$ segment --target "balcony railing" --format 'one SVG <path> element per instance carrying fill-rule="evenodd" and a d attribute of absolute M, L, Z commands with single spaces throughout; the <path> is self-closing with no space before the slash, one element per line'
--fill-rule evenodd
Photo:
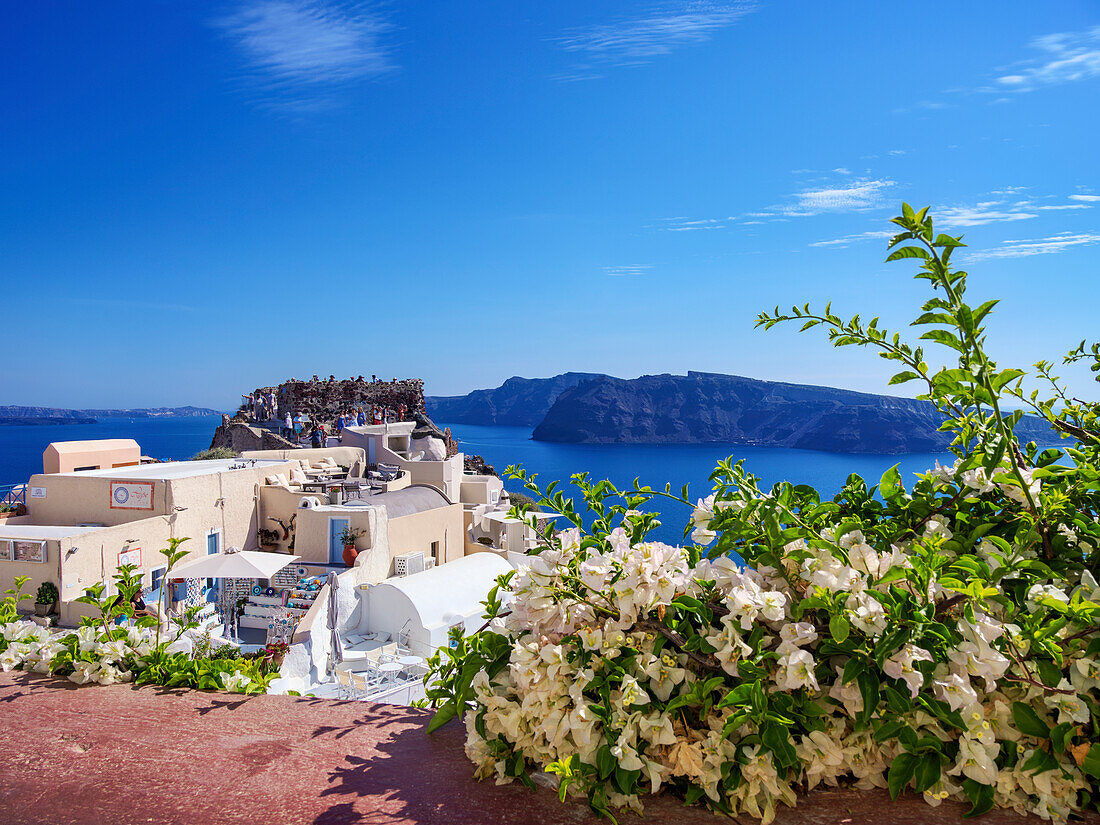
<path fill-rule="evenodd" d="M 21 505 L 25 508 L 26 504 L 26 484 L 18 484 L 16 485 L 0 485 L 0 512 L 7 512 L 15 510 Z"/>

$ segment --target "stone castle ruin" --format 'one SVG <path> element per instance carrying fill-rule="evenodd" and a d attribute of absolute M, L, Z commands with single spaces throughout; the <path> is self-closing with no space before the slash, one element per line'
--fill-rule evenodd
<path fill-rule="evenodd" d="M 312 422 L 332 425 L 341 412 L 360 407 L 369 410 L 376 406 L 391 413 L 391 421 L 400 410 L 406 413 L 406 420 L 413 420 L 415 414 L 424 414 L 423 380 L 419 379 L 393 379 L 389 381 L 378 380 L 375 376 L 340 379 L 330 375 L 326 380 L 315 376 L 308 381 L 292 378 L 274 387 L 258 387 L 251 395 L 251 405 L 247 398 L 240 411 L 244 418 L 256 418 L 270 408 L 271 400 L 275 403 L 274 417 L 281 418 L 288 412 L 293 416 L 303 415 Z"/>

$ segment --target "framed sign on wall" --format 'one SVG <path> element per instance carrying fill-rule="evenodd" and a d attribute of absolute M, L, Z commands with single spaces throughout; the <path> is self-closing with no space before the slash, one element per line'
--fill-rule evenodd
<path fill-rule="evenodd" d="M 0 540 L 0 561 L 12 561 L 12 555 L 11 542 L 6 540 Z"/>
<path fill-rule="evenodd" d="M 137 568 L 141 568 L 142 562 L 141 547 L 131 547 L 118 553 L 118 566 L 120 567 L 127 564 L 132 565 Z"/>
<path fill-rule="evenodd" d="M 110 486 L 110 509 L 137 510 L 154 510 L 153 501 L 154 482 L 111 481 Z"/>
<path fill-rule="evenodd" d="M 14 561 L 45 563 L 47 559 L 46 541 L 26 541 L 12 540 L 11 545 L 12 549 L 11 554 Z"/>

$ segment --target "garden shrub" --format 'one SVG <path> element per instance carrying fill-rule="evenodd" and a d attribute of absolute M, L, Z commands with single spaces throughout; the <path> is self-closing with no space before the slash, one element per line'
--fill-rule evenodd
<path fill-rule="evenodd" d="M 172 618 L 167 629 L 153 616 L 132 617 L 131 599 L 141 588 L 141 576 L 132 565 L 123 565 L 114 578 L 116 595 L 105 595 L 104 584 L 95 584 L 79 601 L 96 607 L 98 616 L 82 618 L 78 629 L 50 629 L 19 617 L 18 604 L 31 597 L 21 591 L 29 578 L 21 575 L 0 601 L 0 671 L 19 669 L 65 677 L 74 683 L 103 685 L 128 682 L 188 688 L 222 690 L 247 694 L 264 693 L 279 671 L 265 659 L 241 655 L 239 648 L 224 646 L 211 653 L 192 642 L 190 632 L 199 627 L 194 617 L 198 607 L 189 608 L 183 616 Z M 169 539 L 170 547 L 160 552 L 167 558 L 166 581 L 174 565 L 187 553 L 178 547 L 189 539 Z"/>
<path fill-rule="evenodd" d="M 523 567 L 501 578 L 486 602 L 489 623 L 433 657 L 428 696 L 437 709 L 430 730 L 460 716 L 467 728 L 466 750 L 480 777 L 531 784 L 535 772 L 552 776 L 562 797 L 581 796 L 600 814 L 641 806 L 644 795 L 666 791 L 726 814 L 746 813 L 770 821 L 778 804 L 795 805 L 797 792 L 838 785 L 920 792 L 932 806 L 944 799 L 968 801 L 975 816 L 997 806 L 1056 820 L 1095 806 L 1100 785 L 1100 748 L 1096 737 L 1100 680 L 1100 586 L 1097 582 L 1099 406 L 1070 398 L 1046 361 L 1031 375 L 995 364 L 986 351 L 985 322 L 997 301 L 966 304 L 967 273 L 950 267 L 961 238 L 935 233 L 927 211 L 904 206 L 887 261 L 914 260 L 933 291 L 914 324 L 924 330 L 914 345 L 878 325 L 804 307 L 759 315 L 759 327 L 798 322 L 804 330 L 822 326 L 833 346 L 868 346 L 903 368 L 889 383 L 920 382 L 923 397 L 943 412 L 956 460 L 905 482 L 894 466 L 873 485 L 853 474 L 834 498 L 824 500 L 813 487 L 780 482 L 766 491 L 741 462 L 721 461 L 712 475 L 713 491 L 704 499 L 639 485 L 623 490 L 580 474 L 572 478 L 585 505 L 578 509 L 554 481 L 544 489 L 520 467 L 507 468 L 543 506 L 566 515 L 573 527 L 545 540 Z M 651 505 L 659 499 L 692 508 L 684 547 L 647 540 L 659 520 Z M 1045 418 L 1064 440 L 1059 450 L 1018 443 L 1013 431 L 1024 412 L 1005 408 L 1011 402 Z M 922 346 L 946 347 L 952 366 L 929 368 Z M 1099 348 L 1082 345 L 1064 359 L 1100 365 Z M 1024 389 L 1033 376 L 1050 392 Z"/>

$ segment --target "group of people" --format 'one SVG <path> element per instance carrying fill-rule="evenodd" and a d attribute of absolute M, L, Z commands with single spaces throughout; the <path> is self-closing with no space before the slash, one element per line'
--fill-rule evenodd
<path fill-rule="evenodd" d="M 357 426 L 364 426 L 368 424 L 380 424 L 405 420 L 408 411 L 405 403 L 400 403 L 396 411 L 396 419 L 393 410 L 375 404 L 369 408 L 361 406 L 352 408 L 340 413 L 336 420 L 337 435 L 346 427 Z"/>
<path fill-rule="evenodd" d="M 400 403 L 396 411 L 377 405 L 369 407 L 361 406 L 349 408 L 338 415 L 335 424 L 335 435 L 339 436 L 343 430 L 348 427 L 388 423 L 406 420 L 408 410 L 406 404 Z M 292 418 L 290 412 L 286 412 L 282 421 L 282 435 L 289 440 L 300 441 L 303 433 L 307 433 L 312 447 L 323 447 L 327 445 L 328 433 L 322 421 L 307 418 L 302 414 Z"/>
<path fill-rule="evenodd" d="M 254 420 L 261 421 L 269 421 L 277 419 L 278 409 L 278 403 L 274 390 L 266 393 L 259 392 L 242 395 L 244 402 L 242 406 L 251 412 Z"/>

